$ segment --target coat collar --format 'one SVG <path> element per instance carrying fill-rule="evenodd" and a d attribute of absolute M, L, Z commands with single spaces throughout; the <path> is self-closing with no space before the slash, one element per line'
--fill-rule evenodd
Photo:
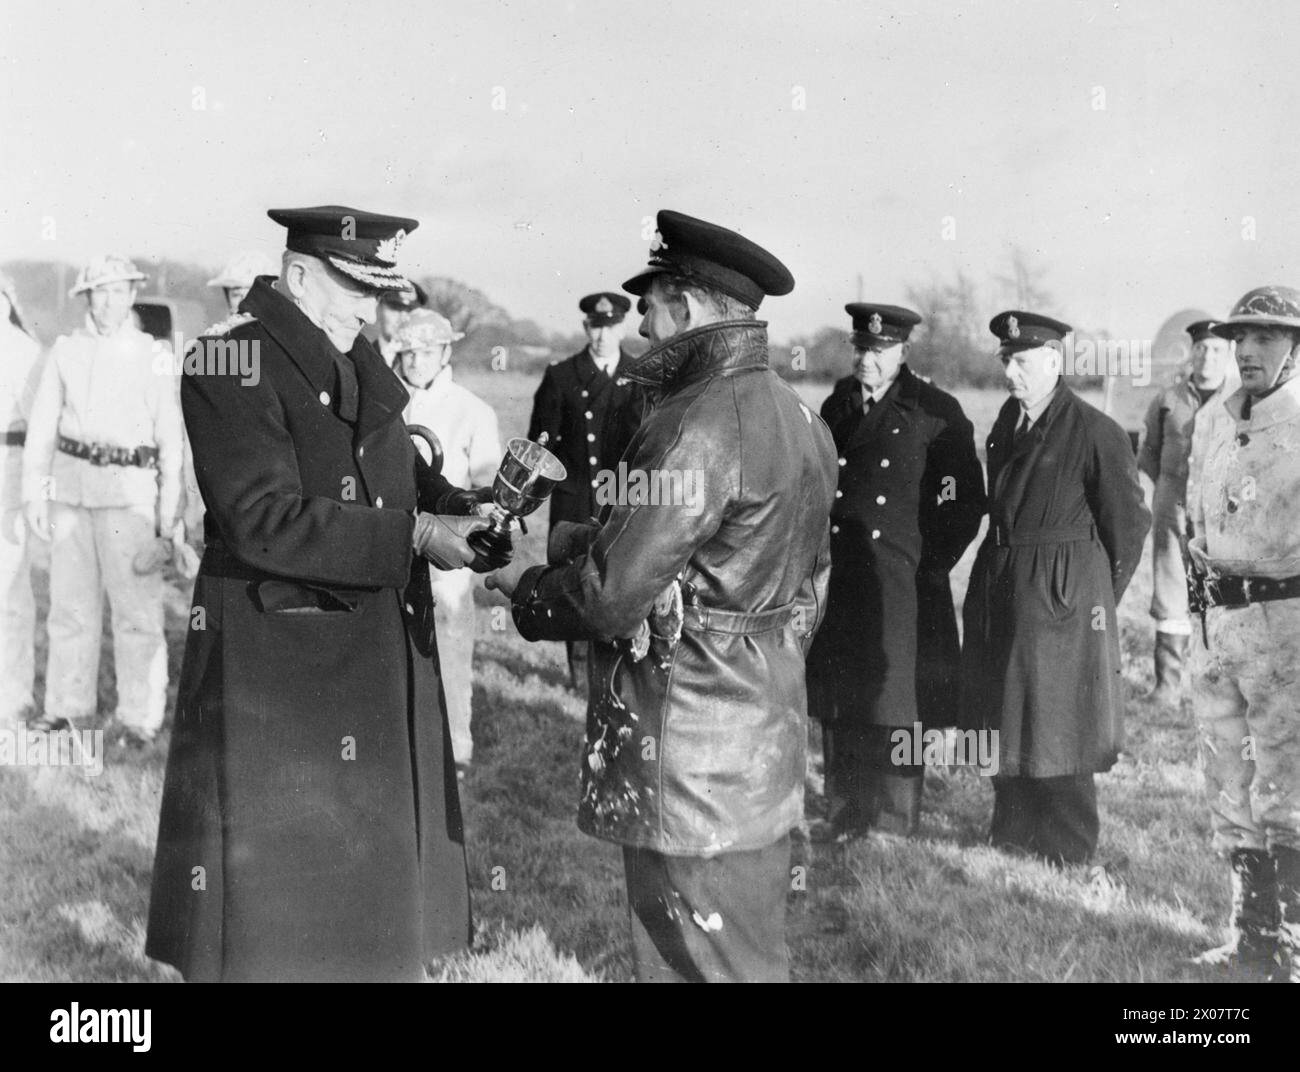
<path fill-rule="evenodd" d="M 904 363 L 894 381 L 880 400 L 881 405 L 889 400 L 905 409 L 915 409 L 919 404 L 922 380 Z M 833 394 L 840 396 L 840 401 L 855 412 L 862 412 L 865 406 L 860 382 L 851 374 L 837 381 L 833 390 Z"/>
<path fill-rule="evenodd" d="M 309 382 L 314 392 L 333 392 L 336 374 L 335 367 L 336 355 L 341 356 L 325 334 L 314 324 L 285 296 L 271 286 L 265 278 L 258 278 L 240 307 L 241 311 L 251 313 L 281 347 Z M 347 356 L 351 358 L 358 384 L 357 439 L 364 439 L 402 410 L 407 402 L 407 394 L 400 381 L 367 340 L 359 334 Z"/>
<path fill-rule="evenodd" d="M 765 321 L 727 321 L 706 325 L 671 337 L 634 360 L 629 361 L 625 370 L 620 367 L 620 375 L 632 381 L 668 394 L 698 380 L 717 374 L 769 367 Z"/>
<path fill-rule="evenodd" d="M 1019 444 L 1014 443 L 1014 434 L 1025 412 L 1019 402 L 1013 398 L 1009 398 L 1004 411 L 1009 427 L 1004 428 L 1009 456 L 1017 456 L 1027 451 L 1042 440 L 1054 421 L 1065 411 L 1078 403 L 1077 396 L 1062 378 L 1057 383 L 1050 400 Z"/>
<path fill-rule="evenodd" d="M 916 409 L 919 403 L 922 380 L 904 363 L 900 368 L 898 376 L 888 392 L 882 397 L 881 402 L 887 401 L 892 394 L 895 405 L 905 409 Z"/>
<path fill-rule="evenodd" d="M 598 366 L 588 347 L 584 347 L 578 354 L 574 355 L 574 369 L 577 377 L 583 387 L 590 387 L 593 380 L 602 375 Z M 608 379 L 613 382 L 625 374 L 628 364 L 632 360 L 626 352 L 620 349 L 620 357 L 612 374 Z"/>
<path fill-rule="evenodd" d="M 1255 400 L 1252 404 L 1249 419 L 1243 422 L 1241 416 L 1246 394 L 1244 388 L 1239 388 L 1223 402 L 1232 417 L 1247 431 L 1260 431 L 1273 425 L 1294 419 L 1300 415 L 1300 375 L 1296 375 L 1265 398 Z"/>

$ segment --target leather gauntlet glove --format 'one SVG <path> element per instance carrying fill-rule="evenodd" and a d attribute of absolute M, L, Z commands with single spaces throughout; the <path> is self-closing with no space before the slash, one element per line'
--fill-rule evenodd
<path fill-rule="evenodd" d="M 476 553 L 467 543 L 468 536 L 477 531 L 487 528 L 490 523 L 486 518 L 439 515 L 422 512 L 416 515 L 412 541 L 414 551 L 440 569 L 449 570 L 471 565 L 476 559 Z"/>

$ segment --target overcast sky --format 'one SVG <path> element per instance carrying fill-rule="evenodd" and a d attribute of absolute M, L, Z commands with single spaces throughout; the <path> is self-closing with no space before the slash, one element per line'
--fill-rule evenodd
<path fill-rule="evenodd" d="M 1167 314 L 1191 304 L 1221 314 L 1246 288 L 1269 281 L 1299 285 L 1300 3 L 1274 2 L 850 2 L 445 3 L 420 0 L 102 4 L 0 0 L 0 256 L 81 259 L 106 249 L 216 263 L 247 246 L 277 252 L 284 233 L 265 217 L 267 207 L 336 203 L 418 217 L 422 226 L 403 247 L 404 269 L 460 277 L 509 309 L 552 328 L 575 328 L 580 294 L 617 286 L 645 261 L 644 218 L 667 206 L 736 228 L 782 257 L 798 281 L 793 295 L 763 304 L 777 339 L 841 321 L 861 272 L 868 300 L 901 301 L 906 284 L 967 269 L 981 284 L 1005 270 L 1005 250 L 1015 242 L 1042 264 L 1057 316 L 1122 337 L 1148 337 Z"/>

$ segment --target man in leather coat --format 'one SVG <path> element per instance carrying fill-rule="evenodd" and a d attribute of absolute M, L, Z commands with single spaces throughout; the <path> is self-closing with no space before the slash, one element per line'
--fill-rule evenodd
<path fill-rule="evenodd" d="M 789 885 L 789 832 L 802 818 L 806 738 L 804 656 L 824 610 L 829 564 L 828 518 L 837 480 L 836 454 L 828 428 L 769 367 L 765 324 L 752 318 L 763 296 L 790 293 L 794 279 L 776 258 L 734 232 L 670 211 L 661 211 L 649 267 L 624 287 L 641 298 L 642 332 L 654 346 L 624 373 L 659 399 L 627 449 L 628 477 L 599 527 L 576 533 L 562 566 L 503 569 L 488 581 L 512 596 L 515 624 L 527 640 L 585 638 L 595 642 L 578 824 L 588 834 L 623 845 L 637 980 L 783 980 L 789 975 L 783 920 Z"/>

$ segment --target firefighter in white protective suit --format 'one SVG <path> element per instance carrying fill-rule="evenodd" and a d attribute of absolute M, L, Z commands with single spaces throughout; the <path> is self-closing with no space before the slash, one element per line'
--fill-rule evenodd
<path fill-rule="evenodd" d="M 1201 615 L 1190 650 L 1191 685 L 1215 849 L 1227 858 L 1231 871 L 1232 909 L 1227 943 L 1196 958 L 1204 964 L 1233 963 L 1277 978 L 1300 982 L 1300 375 L 1300 289 L 1268 285 L 1248 292 L 1214 333 L 1234 341 L 1241 386 L 1196 421 L 1188 499 L 1192 608 Z"/>
<path fill-rule="evenodd" d="M 445 317 L 430 309 L 415 309 L 397 331 L 394 341 L 399 358 L 396 367 L 411 396 L 403 416 L 408 425 L 422 425 L 435 433 L 443 449 L 443 476 L 455 486 L 481 488 L 492 484 L 503 457 L 495 412 L 486 402 L 454 380 L 450 362 L 453 343 L 463 337 Z M 475 627 L 472 571 L 466 568 L 454 570 L 431 569 L 438 649 L 454 756 L 461 777 L 471 764 L 473 744 L 471 733 L 472 667 Z"/>
<path fill-rule="evenodd" d="M 152 741 L 163 724 L 168 674 L 164 626 L 164 566 L 175 554 L 174 539 L 184 540 L 178 517 L 182 484 L 183 424 L 170 362 L 158 360 L 159 343 L 133 325 L 131 314 L 139 283 L 146 278 L 128 259 L 106 255 L 87 264 L 70 294 L 87 296 L 88 312 L 84 327 L 57 340 L 43 366 L 28 425 L 22 470 L 23 510 L 34 535 L 51 543 L 49 641 L 44 712 L 29 726 L 49 730 L 91 721 L 96 713 L 103 597 L 106 591 L 110 603 L 118 698 L 116 715 L 129 744 L 143 746 Z"/>
<path fill-rule="evenodd" d="M 28 535 L 22 512 L 21 479 L 22 454 L 28 420 L 40 370 L 40 345 L 27 331 L 19 311 L 14 283 L 6 276 L 0 275 L 0 420 L 4 432 L 3 458 L 0 462 L 0 728 L 13 728 L 31 715 L 33 706 L 35 605 L 31 579 L 31 559 Z"/>

